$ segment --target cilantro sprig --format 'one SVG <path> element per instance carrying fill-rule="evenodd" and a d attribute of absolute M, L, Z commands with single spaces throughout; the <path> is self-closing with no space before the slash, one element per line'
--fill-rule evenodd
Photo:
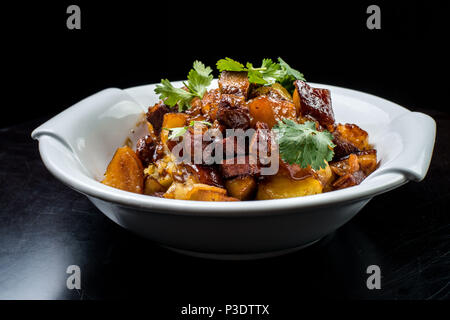
<path fill-rule="evenodd" d="M 252 63 L 247 62 L 245 66 L 241 63 L 227 57 L 219 60 L 216 64 L 217 68 L 220 72 L 225 71 L 246 71 L 248 74 L 249 81 L 256 84 L 269 85 L 278 82 L 291 92 L 293 89 L 293 80 L 301 80 L 305 81 L 303 74 L 289 66 L 284 60 L 279 57 L 278 59 L 278 63 L 270 59 L 263 59 L 262 63 L 260 67 L 254 67 Z"/>
<path fill-rule="evenodd" d="M 278 140 L 280 155 L 283 160 L 290 164 L 297 163 L 304 169 L 309 165 L 316 170 L 326 167 L 326 161 L 332 160 L 334 153 L 333 149 L 335 146 L 332 141 L 333 137 L 331 133 L 325 130 L 321 131 L 316 130 L 315 123 L 311 121 L 306 122 L 303 124 L 299 124 L 289 119 L 284 119 L 280 121 L 273 128 L 278 136 Z"/>
<path fill-rule="evenodd" d="M 191 120 L 188 126 L 171 128 L 163 128 L 163 130 L 168 130 L 170 133 L 168 137 L 169 140 L 172 140 L 184 135 L 189 129 L 189 128 L 193 127 L 197 124 L 203 124 L 208 126 L 212 126 L 213 125 L 209 122 L 205 121 L 199 121 Z"/>
<path fill-rule="evenodd" d="M 180 88 L 175 88 L 168 79 L 162 79 L 161 84 L 157 85 L 154 91 L 158 94 L 161 100 L 165 99 L 164 103 L 171 107 L 178 105 L 179 112 L 188 109 L 193 98 L 197 97 L 202 98 L 213 78 L 212 69 L 206 66 L 200 61 L 195 61 L 193 64 L 193 69 L 190 70 L 187 79 L 189 80 L 183 83 L 187 90 Z"/>

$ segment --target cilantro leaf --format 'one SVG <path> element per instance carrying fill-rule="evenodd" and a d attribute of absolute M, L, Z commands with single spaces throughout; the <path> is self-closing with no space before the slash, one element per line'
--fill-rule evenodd
<path fill-rule="evenodd" d="M 278 57 L 278 63 L 273 61 L 272 59 L 263 59 L 262 63 L 260 67 L 254 67 L 252 63 L 247 62 L 245 66 L 241 63 L 227 57 L 224 59 L 220 59 L 217 63 L 217 68 L 220 72 L 225 71 L 246 71 L 248 74 L 248 78 L 251 83 L 266 85 L 270 85 L 276 82 L 278 82 L 288 89 L 288 91 L 293 91 L 293 80 L 305 80 L 304 76 L 298 71 L 290 67 L 285 61 Z"/>
<path fill-rule="evenodd" d="M 216 64 L 217 68 L 220 72 L 225 71 L 246 71 L 246 69 L 243 64 L 240 63 L 230 58 L 226 57 L 227 58 L 218 60 Z"/>
<path fill-rule="evenodd" d="M 283 119 L 283 121 L 279 121 L 277 125 L 272 128 L 277 132 L 280 154 L 282 159 L 289 164 L 298 163 L 303 169 L 310 165 L 313 169 L 318 170 L 326 167 L 326 161 L 332 160 L 334 153 L 333 149 L 335 146 L 332 141 L 333 137 L 329 131 L 320 131 L 316 130 L 314 122 L 308 121 L 303 124 L 299 124 L 289 119 Z"/>
<path fill-rule="evenodd" d="M 165 104 L 171 107 L 178 105 L 179 112 L 191 107 L 190 103 L 193 98 L 196 97 L 202 98 L 211 82 L 213 78 L 211 67 L 206 67 L 201 61 L 195 61 L 193 64 L 193 69 L 191 69 L 188 75 L 188 81 L 184 83 L 187 90 L 180 88 L 175 88 L 168 79 L 162 79 L 160 84 L 154 89 L 155 93 L 159 94 L 159 98 L 164 101 Z"/>
<path fill-rule="evenodd" d="M 172 85 L 168 79 L 162 79 L 160 85 L 157 85 L 155 89 L 154 88 L 155 93 L 160 94 L 159 98 L 164 101 L 165 104 L 171 107 L 173 107 L 178 104 L 179 112 L 190 106 L 190 102 L 196 95 L 193 93 L 180 88 L 176 88 Z"/>
<path fill-rule="evenodd" d="M 267 81 L 267 84 L 272 84 L 276 82 L 282 77 L 284 76 L 284 72 L 279 64 L 278 64 L 274 62 L 270 59 L 263 59 L 263 61 L 260 69 L 262 69 L 260 72 L 262 73 L 262 77 Z"/>
<path fill-rule="evenodd" d="M 205 121 L 199 121 L 191 120 L 188 126 L 171 128 L 163 128 L 163 130 L 167 130 L 171 132 L 170 133 L 168 137 L 169 140 L 173 140 L 179 137 L 184 135 L 188 130 L 190 127 L 194 127 L 196 123 L 203 124 L 208 126 L 212 126 L 213 125 L 209 122 Z"/>
<path fill-rule="evenodd" d="M 187 131 L 189 127 L 187 126 L 183 127 L 167 128 L 162 128 L 165 130 L 171 131 L 168 137 L 169 140 L 172 140 L 184 135 Z"/>
<path fill-rule="evenodd" d="M 193 64 L 193 69 L 191 69 L 188 75 L 188 82 L 186 86 L 190 91 L 200 98 L 202 98 L 208 87 L 210 85 L 213 78 L 212 71 L 211 67 L 206 67 L 203 63 L 199 61 L 195 61 Z"/>
<path fill-rule="evenodd" d="M 278 57 L 278 61 L 281 68 L 284 72 L 284 75 L 278 79 L 278 82 L 290 92 L 294 91 L 294 87 L 293 83 L 295 80 L 299 80 L 306 81 L 306 80 L 303 74 L 297 70 L 296 70 L 292 68 L 280 57 Z"/>

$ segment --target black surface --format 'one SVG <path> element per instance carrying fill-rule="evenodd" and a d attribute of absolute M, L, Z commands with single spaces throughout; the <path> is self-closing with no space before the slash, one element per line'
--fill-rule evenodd
<path fill-rule="evenodd" d="M 186 303 L 276 303 L 294 298 L 367 299 L 450 299 L 450 293 L 450 242 L 449 193 L 450 115 L 440 112 L 428 112 L 438 122 L 438 135 L 432 163 L 426 179 L 420 183 L 411 183 L 375 198 L 350 222 L 330 236 L 310 248 L 285 256 L 263 260 L 242 262 L 226 262 L 187 257 L 166 250 L 119 227 L 103 215 L 82 195 L 61 184 L 45 168 L 39 157 L 37 143 L 30 138 L 31 130 L 46 119 L 41 119 L 1 130 L 0 147 L 1 168 L 0 201 L 0 299 L 143 299 L 156 306 L 169 302 L 175 305 Z M 73 264 L 80 266 L 82 273 L 82 290 L 68 290 L 66 286 L 66 267 Z M 382 273 L 381 290 L 368 290 L 366 286 L 366 268 L 373 264 L 379 265 Z"/>

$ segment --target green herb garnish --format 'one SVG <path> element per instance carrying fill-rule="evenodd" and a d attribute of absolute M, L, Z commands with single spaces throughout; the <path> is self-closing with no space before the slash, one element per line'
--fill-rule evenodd
<path fill-rule="evenodd" d="M 293 90 L 293 86 L 292 82 L 295 80 L 301 80 L 305 81 L 303 74 L 289 66 L 285 61 L 278 57 L 278 63 L 274 62 L 270 59 L 263 59 L 262 63 L 260 67 L 254 67 L 251 63 L 247 62 L 245 66 L 241 63 L 227 57 L 227 58 L 219 60 L 216 65 L 219 71 L 246 71 L 250 82 L 258 84 L 269 85 L 278 82 L 291 92 Z"/>
<path fill-rule="evenodd" d="M 190 122 L 188 126 L 171 128 L 163 128 L 163 130 L 167 130 L 171 132 L 170 133 L 168 137 L 169 140 L 172 140 L 184 135 L 188 130 L 190 128 L 195 126 L 195 124 L 203 124 L 208 126 L 212 126 L 212 124 L 206 121 L 193 121 L 195 120 L 191 121 Z"/>
<path fill-rule="evenodd" d="M 311 121 L 306 122 L 303 124 L 299 124 L 289 119 L 284 119 L 272 128 L 278 135 L 278 139 L 280 155 L 283 160 L 290 164 L 299 164 L 303 169 L 310 165 L 313 169 L 318 170 L 326 167 L 326 161 L 330 161 L 333 157 L 334 153 L 333 149 L 335 146 L 332 141 L 333 137 L 331 133 L 325 130 L 321 131 L 316 130 L 315 123 Z"/>
<path fill-rule="evenodd" d="M 188 75 L 188 81 L 183 83 L 187 89 L 177 88 L 173 87 L 173 86 L 168 79 L 162 79 L 161 84 L 156 86 L 155 93 L 159 94 L 159 98 L 164 101 L 165 104 L 171 107 L 178 105 L 179 112 L 188 109 L 193 98 L 197 97 L 202 98 L 213 78 L 211 67 L 206 67 L 201 61 L 195 61 L 193 64 L 193 69 L 191 69 Z"/>

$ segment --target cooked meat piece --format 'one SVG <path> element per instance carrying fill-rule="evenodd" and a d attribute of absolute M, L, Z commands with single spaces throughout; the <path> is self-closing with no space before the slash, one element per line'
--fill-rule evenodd
<path fill-rule="evenodd" d="M 185 166 L 190 173 L 195 176 L 199 184 L 200 183 L 215 186 L 220 188 L 224 188 L 224 184 L 221 176 L 219 171 L 215 166 L 211 166 L 195 164 L 187 164 L 186 162 Z"/>
<path fill-rule="evenodd" d="M 262 122 L 256 122 L 255 127 L 256 131 L 251 140 L 249 148 L 249 153 L 257 158 L 259 166 L 271 165 L 268 161 L 269 159 L 260 160 L 260 155 L 264 158 L 268 158 L 273 154 L 271 153 L 277 152 L 277 145 L 276 141 L 275 136 L 266 123 Z"/>
<path fill-rule="evenodd" d="M 136 146 L 136 153 L 139 158 L 144 166 L 145 167 L 146 167 L 151 163 L 153 162 L 156 147 L 156 143 L 150 135 L 146 135 L 145 137 L 139 139 Z"/>
<path fill-rule="evenodd" d="M 330 162 L 331 169 L 337 174 L 341 176 L 345 175 L 348 171 L 352 171 L 350 169 L 351 156 L 353 159 L 351 160 L 357 159 L 357 165 L 353 163 L 353 171 L 360 170 L 367 176 L 371 173 L 376 169 L 378 164 L 377 161 L 377 153 L 375 149 L 370 149 L 372 150 L 360 151 L 346 156 L 339 161 Z"/>
<path fill-rule="evenodd" d="M 232 158 L 237 155 L 245 155 L 246 153 L 246 146 L 244 145 L 238 144 L 238 140 L 236 136 L 230 136 L 216 142 L 214 143 L 218 144 L 222 144 L 223 153 L 224 159 Z"/>
<path fill-rule="evenodd" d="M 195 131 L 191 127 L 183 137 L 182 143 L 183 147 L 179 154 L 176 155 L 184 158 L 183 151 L 187 151 L 186 157 L 188 157 L 192 163 L 196 163 L 201 158 L 204 162 L 203 155 L 204 151 L 207 146 L 212 142 L 203 140 L 203 135 L 201 131 Z M 170 149 L 173 153 L 173 147 L 178 144 L 178 141 L 170 143 L 174 146 Z"/>
<path fill-rule="evenodd" d="M 335 131 L 333 134 L 334 137 L 333 142 L 336 146 L 334 148 L 334 152 L 333 161 L 338 161 L 342 159 L 352 153 L 355 153 L 360 151 L 357 147 L 350 142 L 342 138 L 340 134 L 339 133 Z"/>
<path fill-rule="evenodd" d="M 233 94 L 221 94 L 219 102 L 219 105 L 227 105 L 233 108 L 237 108 L 238 107 L 243 108 L 247 108 L 245 99 L 244 98 L 244 97 Z"/>
<path fill-rule="evenodd" d="M 363 172 L 358 170 L 352 173 L 348 173 L 336 180 L 332 185 L 334 188 L 338 189 L 342 189 L 357 185 L 361 183 L 365 178 L 365 176 Z"/>
<path fill-rule="evenodd" d="M 217 119 L 219 123 L 223 125 L 227 128 L 234 129 L 242 129 L 244 130 L 250 127 L 250 119 L 248 109 L 240 106 L 235 107 L 230 104 L 227 100 L 221 100 L 218 108 L 217 115 Z"/>
<path fill-rule="evenodd" d="M 279 173 L 282 175 L 288 176 L 293 180 L 302 180 L 307 178 L 312 177 L 316 178 L 317 176 L 316 171 L 309 166 L 307 168 L 303 168 L 299 165 L 294 163 L 293 164 L 289 164 L 280 158 L 279 161 Z"/>
<path fill-rule="evenodd" d="M 220 76 L 218 83 L 219 84 L 219 88 L 222 94 L 233 94 L 244 97 L 247 100 L 250 84 L 248 77 L 247 72 L 241 71 L 243 72 L 235 71 L 223 71 Z"/>
<path fill-rule="evenodd" d="M 251 162 L 249 156 L 240 156 L 230 159 L 224 160 L 223 164 L 221 164 L 221 168 L 222 174 L 225 179 L 234 177 L 238 176 L 253 175 L 259 175 L 260 171 L 259 166 L 255 163 Z"/>
<path fill-rule="evenodd" d="M 360 165 L 359 157 L 355 154 L 350 154 L 346 159 L 336 162 L 330 163 L 331 170 L 337 175 L 340 176 L 332 185 L 335 189 L 341 189 L 349 187 L 360 184 L 364 180 L 366 176 Z"/>
<path fill-rule="evenodd" d="M 202 102 L 200 98 L 198 97 L 194 97 L 191 101 L 190 103 L 191 107 L 184 111 L 185 113 L 189 115 L 191 119 L 193 119 L 202 115 Z"/>
<path fill-rule="evenodd" d="M 208 91 L 204 94 L 204 95 L 201 101 L 202 109 L 202 114 L 205 116 L 209 117 L 212 121 L 216 120 L 216 115 L 219 103 L 221 98 L 221 94 L 219 89 L 213 89 Z"/>
<path fill-rule="evenodd" d="M 297 110 L 297 113 L 303 116 L 310 115 L 319 122 L 322 126 L 326 127 L 334 124 L 335 120 L 331 102 L 331 95 L 328 89 L 315 88 L 311 87 L 305 82 L 297 79 L 294 83 L 295 87 L 293 100 Z"/>
<path fill-rule="evenodd" d="M 147 116 L 147 120 L 152 124 L 155 134 L 155 135 L 159 135 L 161 131 L 163 120 L 165 114 L 171 112 L 171 109 L 163 103 L 158 103 L 160 104 L 156 104 L 152 107 L 149 107 L 146 116 Z M 173 109 L 176 110 L 176 108 Z"/>
<path fill-rule="evenodd" d="M 357 153 L 369 149 L 368 137 L 368 133 L 360 128 L 354 124 L 339 124 L 333 127 L 334 131 L 332 133 L 334 137 L 333 142 L 336 146 L 334 149 L 334 153 L 333 161 L 337 161 L 342 159 L 352 153 Z"/>

